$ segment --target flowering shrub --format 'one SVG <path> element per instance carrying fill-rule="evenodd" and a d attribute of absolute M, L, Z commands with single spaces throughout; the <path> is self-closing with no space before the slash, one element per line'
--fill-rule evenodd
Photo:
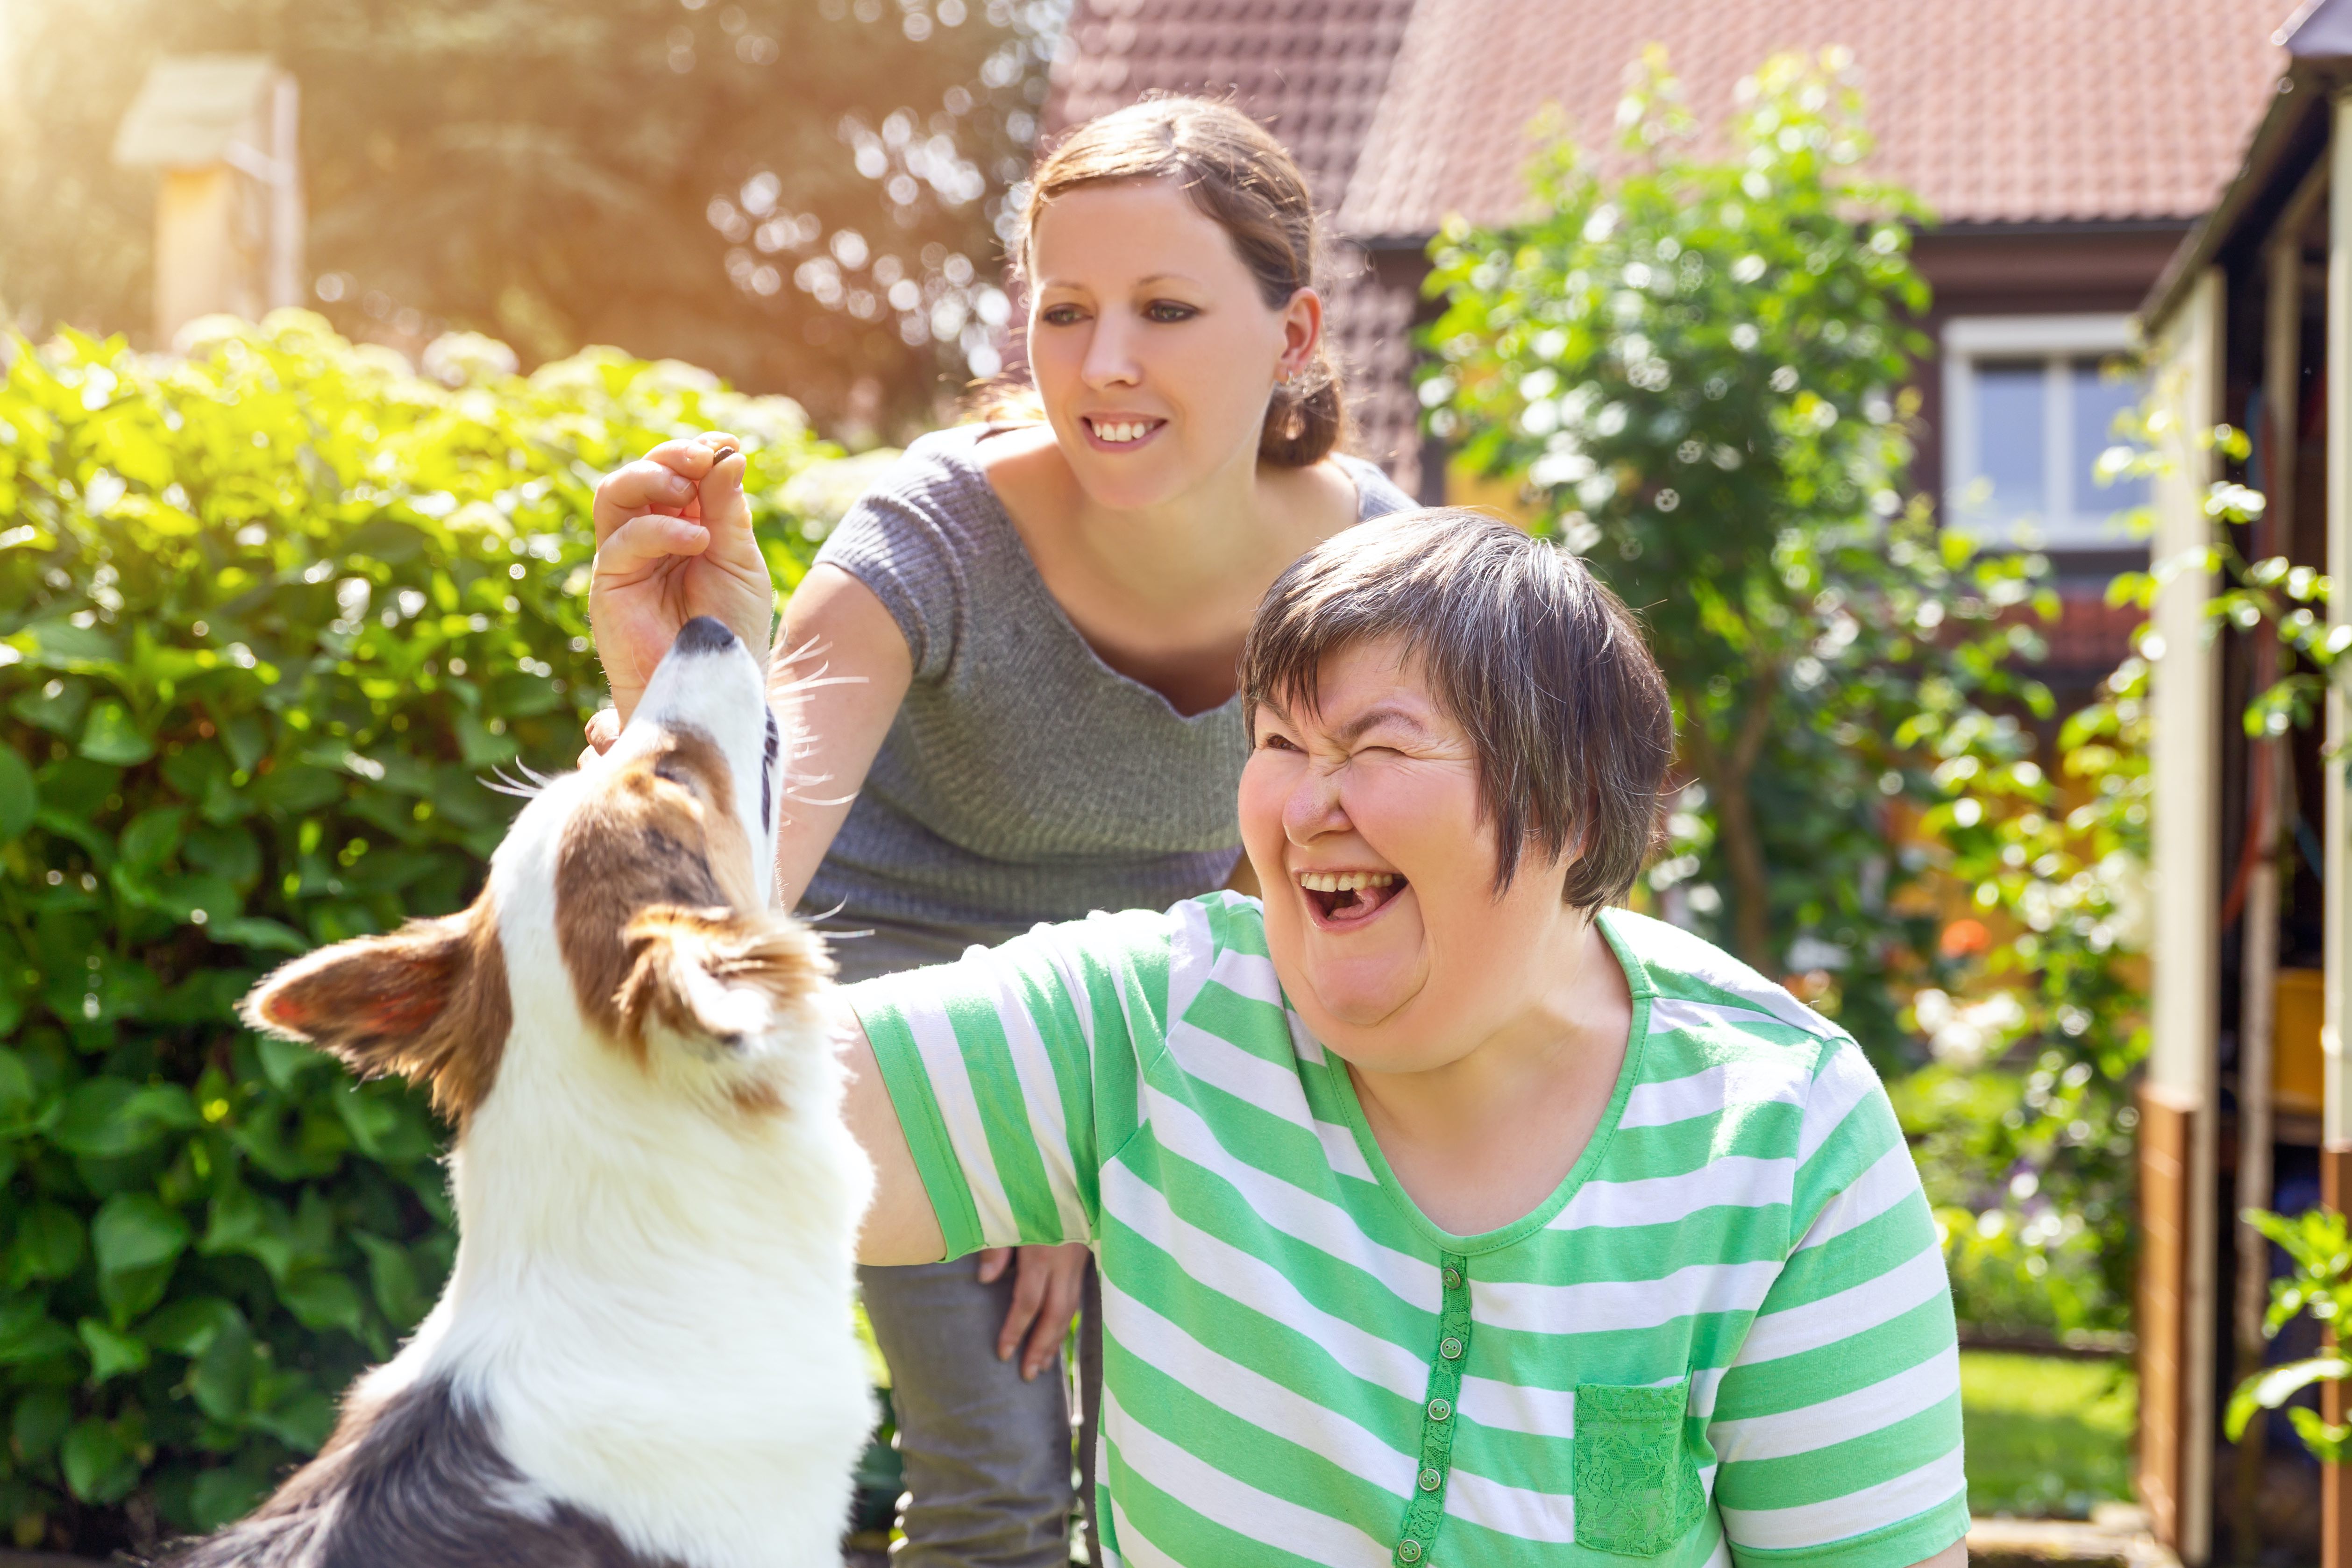
<path fill-rule="evenodd" d="M 320 1055 L 243 1031 L 231 1007 L 259 972 L 289 953 L 459 906 L 514 809 L 483 782 L 506 764 L 568 767 L 602 690 L 584 622 L 590 492 L 598 474 L 668 436 L 722 424 L 751 439 L 754 511 L 779 580 L 794 582 L 815 546 L 781 491 L 831 457 L 787 400 L 740 398 L 692 369 L 593 350 L 523 378 L 488 340 L 444 341 L 420 377 L 392 355 L 343 343 L 314 316 L 281 311 L 256 329 L 218 321 L 185 361 L 142 359 L 113 340 L 0 344 L 12 361 L 0 386 L 0 1520 L 17 1542 L 97 1553 L 234 1518 L 326 1435 L 343 1384 L 394 1346 L 433 1301 L 453 1252 L 435 1125 L 420 1097 L 394 1083 L 356 1084 Z"/>

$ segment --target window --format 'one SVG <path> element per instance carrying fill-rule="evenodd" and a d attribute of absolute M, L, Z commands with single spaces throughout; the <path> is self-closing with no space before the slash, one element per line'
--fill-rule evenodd
<path fill-rule="evenodd" d="M 2121 369 L 2120 358 L 2131 346 L 2128 317 L 2117 314 L 1955 319 L 1943 334 L 1947 522 L 1982 537 L 2060 549 L 2130 549 L 2137 544 L 2118 514 L 2147 503 L 2144 478 L 2102 484 L 2095 474 L 2099 455 L 2122 439 L 2113 433 L 2116 417 L 2141 402 L 2145 381 Z"/>

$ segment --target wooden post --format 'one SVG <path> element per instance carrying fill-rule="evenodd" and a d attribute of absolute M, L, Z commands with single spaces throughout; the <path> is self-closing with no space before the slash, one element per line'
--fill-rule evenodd
<path fill-rule="evenodd" d="M 2141 1267 L 2136 1324 L 2140 1395 L 2137 1489 L 2158 1537 L 2170 1544 L 2180 1536 L 2186 1338 L 2181 1282 L 2186 1276 L 2190 1209 L 2189 1175 L 2197 1109 L 2186 1097 L 2152 1084 L 2144 1084 L 2139 1095 L 2138 1166 L 2141 1220 Z"/>
<path fill-rule="evenodd" d="M 2279 833 L 2288 756 L 2280 738 L 2265 736 L 2252 740 L 2248 754 L 2245 894 L 2242 907 L 2236 1197 L 2238 1209 L 2269 1208 L 2273 1201 L 2273 1073 L 2279 928 Z M 2264 420 L 2263 475 L 2267 506 L 2252 528 L 2256 559 L 2282 554 L 2291 547 L 2294 532 L 2301 362 L 2303 232 L 2325 182 L 2307 179 L 2284 209 L 2268 252 L 2263 391 Z M 2263 1329 L 2268 1305 L 2271 1243 L 2242 1218 L 2235 1227 L 2234 1378 L 2242 1381 L 2261 1370 L 2268 1345 Z M 2237 1562 L 2252 1564 L 2259 1551 L 2262 1478 L 2265 1464 L 2266 1423 L 2250 1424 L 2238 1447 L 2233 1534 Z M 2267 624 L 2253 632 L 2253 689 L 2259 693 L 2277 679 L 2278 644 Z"/>
<path fill-rule="evenodd" d="M 2331 682 L 2326 701 L 2327 744 L 2322 831 L 2325 886 L 2325 995 L 2322 1047 L 2325 1079 L 2321 1161 L 2323 1203 L 2342 1213 L 2347 1197 L 2346 1177 L 2352 1173 L 2352 1105 L 2347 1105 L 2343 1058 L 2347 981 L 2352 983 L 2352 902 L 2347 902 L 2347 878 L 2352 878 L 2352 821 L 2347 821 L 2345 744 L 2352 736 L 2352 718 L 2341 685 Z M 2326 343 L 2326 470 L 2327 566 L 2336 583 L 2352 581 L 2352 96 L 2339 90 L 2331 104 Z M 2323 1568 L 2352 1568 L 2352 1478 L 2340 1464 L 2323 1466 Z M 2338 590 L 2328 606 L 2331 629 L 2352 624 L 2352 597 Z M 2323 1411 L 2333 1422 L 2344 1419 L 2341 1385 L 2326 1385 Z"/>
<path fill-rule="evenodd" d="M 2151 1044 L 2142 1115 L 2141 1176 L 2147 1252 L 2141 1289 L 2143 1406 L 2140 1489 L 2162 1538 L 2190 1565 L 2207 1561 L 2211 1542 L 2216 1309 L 2220 851 L 2218 650 L 2204 624 L 2212 580 L 2202 561 L 2214 527 L 2204 507 L 2213 455 L 2202 438 L 2218 418 L 2222 282 L 2219 269 L 2208 269 L 2168 325 L 2158 349 L 2157 393 L 2172 464 L 2156 486 L 2154 559 L 2161 575 L 2150 635 L 2153 800 L 2151 873 L 2158 889 L 2152 956 Z"/>

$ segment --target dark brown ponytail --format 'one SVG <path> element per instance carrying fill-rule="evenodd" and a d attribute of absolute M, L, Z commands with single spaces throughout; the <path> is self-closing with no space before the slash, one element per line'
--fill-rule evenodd
<path fill-rule="evenodd" d="M 1022 216 L 1016 266 L 1024 265 L 1027 241 L 1045 205 L 1074 188 L 1102 182 L 1160 178 L 1173 179 L 1201 211 L 1224 229 L 1268 308 L 1280 308 L 1301 288 L 1314 286 L 1319 258 L 1320 228 L 1304 177 L 1286 150 L 1255 121 L 1229 103 L 1193 97 L 1153 97 L 1086 122 L 1064 137 L 1038 165 Z M 1286 467 L 1311 465 L 1341 446 L 1349 434 L 1340 374 L 1328 349 L 1328 322 L 1310 362 L 1272 391 L 1258 448 L 1261 460 Z M 1002 392 L 984 401 L 984 409 L 1011 409 L 1015 403 Z"/>

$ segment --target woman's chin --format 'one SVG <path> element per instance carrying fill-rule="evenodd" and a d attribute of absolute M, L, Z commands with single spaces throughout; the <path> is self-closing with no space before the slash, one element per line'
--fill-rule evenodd
<path fill-rule="evenodd" d="M 1307 977 L 1307 991 L 1333 1024 L 1350 1030 L 1373 1030 L 1392 1019 L 1409 1001 L 1417 989 L 1416 977 L 1400 972 L 1400 967 L 1366 959 L 1318 966 Z"/>

